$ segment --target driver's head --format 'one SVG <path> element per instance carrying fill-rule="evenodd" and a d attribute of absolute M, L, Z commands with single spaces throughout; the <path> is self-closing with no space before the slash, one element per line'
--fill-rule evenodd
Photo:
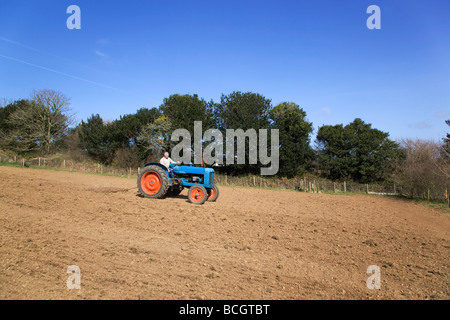
<path fill-rule="evenodd" d="M 169 156 L 169 154 L 170 153 L 166 152 L 165 151 L 164 156 L 167 160 Z"/>

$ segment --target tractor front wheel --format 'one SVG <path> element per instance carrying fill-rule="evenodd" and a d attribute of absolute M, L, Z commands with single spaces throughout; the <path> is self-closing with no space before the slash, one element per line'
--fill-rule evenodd
<path fill-rule="evenodd" d="M 169 187 L 169 183 L 167 174 L 163 169 L 158 166 L 152 165 L 144 168 L 140 174 L 137 180 L 137 184 L 139 192 L 145 197 L 150 198 L 161 198 L 165 196 Z"/>
<path fill-rule="evenodd" d="M 206 189 L 201 185 L 194 185 L 189 189 L 188 193 L 188 196 L 189 202 L 196 204 L 200 204 L 198 205 L 204 204 L 208 197 L 208 194 Z"/>

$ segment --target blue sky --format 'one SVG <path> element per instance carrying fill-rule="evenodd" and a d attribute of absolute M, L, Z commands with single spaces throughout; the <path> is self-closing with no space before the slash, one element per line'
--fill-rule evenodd
<path fill-rule="evenodd" d="M 407 138 L 440 139 L 447 133 L 446 119 L 450 118 L 450 0 L 414 0 L 254 1 L 194 1 L 171 1 L 27 0 L 1 0 L 0 5 L 0 97 L 14 99 L 27 98 L 32 90 L 48 88 L 58 90 L 72 98 L 71 106 L 79 122 L 97 112 L 105 119 L 113 120 L 124 114 L 134 113 L 140 107 L 158 107 L 164 98 L 174 93 L 195 93 L 207 100 L 219 101 L 221 95 L 237 91 L 249 91 L 261 93 L 275 105 L 284 101 L 293 101 L 301 106 L 316 129 L 323 124 L 347 124 L 357 117 L 390 134 L 392 139 Z M 66 8 L 73 3 L 81 8 L 81 30 L 68 30 Z M 368 30 L 366 8 L 373 3 L 381 8 L 381 30 Z"/>

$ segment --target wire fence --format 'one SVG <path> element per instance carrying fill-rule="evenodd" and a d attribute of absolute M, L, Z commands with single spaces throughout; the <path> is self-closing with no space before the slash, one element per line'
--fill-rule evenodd
<path fill-rule="evenodd" d="M 429 201 L 447 201 L 450 205 L 449 190 L 447 185 L 415 187 L 414 188 L 393 183 L 377 184 L 362 184 L 351 181 L 338 181 L 334 182 L 326 179 L 310 176 L 289 179 L 270 176 L 232 176 L 215 173 L 215 184 L 221 185 L 238 186 L 261 188 L 268 188 L 284 190 L 295 190 L 299 192 L 316 193 L 353 193 L 387 195 L 400 195 L 428 200 Z M 31 167 L 51 168 L 72 171 L 108 174 L 126 177 L 137 177 L 142 168 L 121 168 L 110 166 L 105 166 L 99 163 L 87 162 L 79 162 L 58 158 L 38 158 L 27 159 L 15 157 L 13 158 L 0 158 L 0 162 L 16 163 L 25 167 Z"/>
<path fill-rule="evenodd" d="M 426 199 L 430 201 L 440 201 L 449 200 L 448 187 L 439 186 L 418 188 L 410 188 L 393 183 L 377 184 L 365 184 L 349 181 L 339 181 L 335 182 L 325 179 L 307 176 L 303 177 L 290 179 L 282 178 L 255 176 L 237 177 L 222 175 L 215 175 L 215 182 L 219 184 L 228 185 L 254 187 L 269 188 L 291 190 L 296 190 L 300 192 L 317 193 L 354 193 L 384 195 L 395 195 L 412 196 L 417 198 Z"/>
<path fill-rule="evenodd" d="M 127 177 L 136 176 L 136 178 L 141 168 L 121 168 L 110 166 L 105 166 L 99 163 L 89 162 L 80 162 L 58 158 L 40 158 L 42 157 L 27 159 L 15 157 L 13 158 L 0 158 L 0 162 L 7 163 L 16 163 L 22 166 L 27 167 L 32 167 L 49 168 L 81 172 L 86 172 L 95 173 L 116 175 L 121 176 L 129 176 Z"/>

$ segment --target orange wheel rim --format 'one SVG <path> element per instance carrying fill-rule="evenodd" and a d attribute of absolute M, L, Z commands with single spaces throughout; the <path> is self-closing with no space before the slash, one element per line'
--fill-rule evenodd
<path fill-rule="evenodd" d="M 147 194 L 152 195 L 156 194 L 160 189 L 161 187 L 161 180 L 160 176 L 156 172 L 150 171 L 146 173 L 145 173 L 141 179 L 141 187 L 143 191 Z"/>
<path fill-rule="evenodd" d="M 191 199 L 195 202 L 201 202 L 204 196 L 203 191 L 199 188 L 194 188 L 191 192 Z"/>
<path fill-rule="evenodd" d="M 208 199 L 210 199 L 214 197 L 216 193 L 215 188 L 211 188 L 211 189 Z"/>

